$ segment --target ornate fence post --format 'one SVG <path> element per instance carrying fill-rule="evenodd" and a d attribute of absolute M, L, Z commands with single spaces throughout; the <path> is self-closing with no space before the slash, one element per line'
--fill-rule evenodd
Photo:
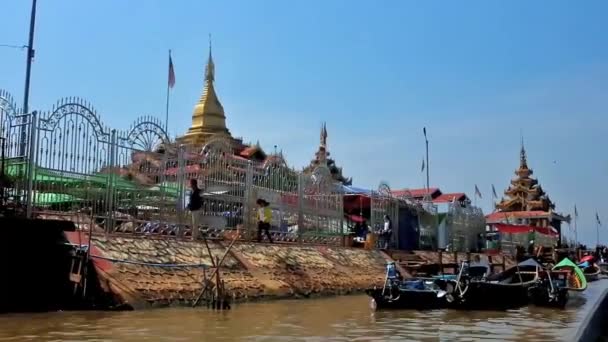
<path fill-rule="evenodd" d="M 297 211 L 298 209 L 297 216 L 298 214 L 297 222 L 298 228 L 297 232 L 298 236 L 297 239 L 299 243 L 302 243 L 302 235 L 304 227 L 304 215 L 303 211 L 304 207 L 304 186 L 303 181 L 304 181 L 302 173 L 298 173 L 297 197 Z"/>
<path fill-rule="evenodd" d="M 107 215 L 105 227 L 107 233 L 111 233 L 113 231 L 114 221 L 113 223 L 114 217 L 114 168 L 117 166 L 116 163 L 117 146 L 116 131 L 114 128 L 111 132 L 110 140 L 109 159 L 108 168 L 110 173 L 107 182 L 106 201 Z"/>
<path fill-rule="evenodd" d="M 185 157 L 185 149 L 184 145 L 178 146 L 177 155 L 178 161 L 177 170 L 177 174 L 176 178 L 178 185 L 178 198 L 176 211 L 177 217 L 178 229 L 177 236 L 180 237 L 183 235 L 184 230 L 185 202 L 186 191 L 185 186 L 185 168 L 186 164 Z"/>
<path fill-rule="evenodd" d="M 253 235 L 253 226 L 251 221 L 252 211 L 251 205 L 252 201 L 253 189 L 253 165 L 251 161 L 248 161 L 247 163 L 245 179 L 245 185 L 243 201 L 243 222 L 244 228 L 246 232 L 246 240 L 251 242 Z"/>
<path fill-rule="evenodd" d="M 26 213 L 26 218 L 32 218 L 33 208 L 35 202 L 34 197 L 34 180 L 35 174 L 34 170 L 36 167 L 36 160 L 35 156 L 36 152 L 36 145 L 37 121 L 37 112 L 35 111 L 29 115 L 30 119 L 30 130 L 28 158 L 27 188 Z M 23 127 L 23 132 L 25 129 Z"/>
<path fill-rule="evenodd" d="M 169 216 L 165 207 L 164 211 L 163 209 L 166 204 L 166 186 L 167 188 L 166 174 L 168 159 L 168 153 L 166 149 L 166 144 L 162 159 L 162 163 L 159 169 L 160 174 L 159 179 L 161 196 L 161 200 L 162 206 L 160 206 L 161 210 L 160 209 L 159 217 L 161 222 L 169 223 Z"/>

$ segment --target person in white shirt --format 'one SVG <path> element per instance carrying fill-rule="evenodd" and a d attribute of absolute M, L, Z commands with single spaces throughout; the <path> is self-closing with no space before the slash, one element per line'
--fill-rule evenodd
<path fill-rule="evenodd" d="M 382 244 L 381 248 L 386 249 L 388 249 L 392 234 L 392 222 L 389 217 L 388 215 L 384 215 L 384 225 L 382 230 L 381 233 L 382 240 Z"/>

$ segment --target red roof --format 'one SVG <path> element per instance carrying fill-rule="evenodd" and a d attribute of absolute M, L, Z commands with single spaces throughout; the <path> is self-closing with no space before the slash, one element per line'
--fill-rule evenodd
<path fill-rule="evenodd" d="M 250 146 L 243 149 L 239 154 L 241 156 L 249 159 L 255 155 L 255 153 L 261 153 L 265 156 L 266 155 L 263 150 L 259 147 L 254 145 L 255 146 Z"/>
<path fill-rule="evenodd" d="M 343 196 L 343 206 L 346 211 L 353 210 L 361 210 L 366 208 L 370 208 L 371 204 L 371 198 L 365 195 L 355 194 L 351 195 L 347 195 Z"/>
<path fill-rule="evenodd" d="M 196 173 L 200 171 L 201 169 L 199 164 L 194 164 L 192 165 L 188 165 L 184 168 L 184 172 L 187 173 Z M 176 167 L 172 168 L 170 168 L 165 171 L 165 175 L 175 175 L 177 174 L 179 169 Z"/>
<path fill-rule="evenodd" d="M 391 191 L 392 195 L 397 197 L 404 196 L 408 197 L 410 196 L 414 198 L 422 198 L 429 193 L 431 194 L 431 197 L 436 197 L 441 195 L 441 191 L 437 188 L 429 188 L 427 193 L 427 188 L 423 188 L 421 189 L 407 189 L 395 190 Z"/>
<path fill-rule="evenodd" d="M 486 222 L 491 223 L 504 221 L 508 219 L 534 218 L 548 218 L 551 214 L 545 211 L 515 211 L 513 212 L 496 212 L 486 215 Z"/>
<path fill-rule="evenodd" d="M 454 201 L 462 202 L 468 199 L 468 198 L 465 193 L 445 193 L 440 195 L 434 199 L 433 200 L 434 203 L 448 203 Z"/>

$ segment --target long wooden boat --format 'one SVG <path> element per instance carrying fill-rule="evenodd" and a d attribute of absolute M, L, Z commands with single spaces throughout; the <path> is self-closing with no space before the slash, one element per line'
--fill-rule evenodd
<path fill-rule="evenodd" d="M 601 273 L 601 271 L 600 267 L 596 264 L 590 264 L 590 265 L 582 269 L 586 280 L 588 281 L 586 282 L 590 282 L 598 280 Z"/>
<path fill-rule="evenodd" d="M 456 308 L 482 310 L 503 310 L 520 307 L 529 303 L 530 299 L 529 290 L 538 284 L 539 280 L 539 273 L 541 269 L 538 263 L 526 260 L 511 268 L 497 274 L 485 276 L 473 275 L 463 275 L 457 284 L 458 288 L 451 292 L 446 297 L 450 306 Z M 453 297 L 455 299 L 451 302 L 448 300 Z"/>
<path fill-rule="evenodd" d="M 576 264 L 569 259 L 565 258 L 552 268 L 553 270 L 558 271 L 562 270 L 567 272 L 567 277 L 565 280 L 565 287 L 570 291 L 584 291 L 587 287 L 587 281 L 583 272 Z"/>
<path fill-rule="evenodd" d="M 392 282 L 381 288 L 374 288 L 366 290 L 367 295 L 371 297 L 370 306 L 373 310 L 390 309 L 412 309 L 421 310 L 436 309 L 445 307 L 445 292 L 438 287 L 433 280 L 427 279 L 409 279 L 405 280 Z"/>
<path fill-rule="evenodd" d="M 433 309 L 445 306 L 445 297 L 446 292 L 440 289 L 435 280 L 431 279 L 413 278 L 403 280 L 396 267 L 395 262 L 388 262 L 386 266 L 386 275 L 383 287 L 374 287 L 365 291 L 371 297 L 370 302 L 370 306 L 372 310 L 383 309 Z"/>
<path fill-rule="evenodd" d="M 537 306 L 551 307 L 564 308 L 568 302 L 569 296 L 568 289 L 566 285 L 569 272 L 567 271 L 559 271 L 543 270 L 540 274 L 540 279 L 536 286 L 530 287 L 530 298 L 532 303 Z"/>
<path fill-rule="evenodd" d="M 608 274 L 608 263 L 604 262 L 600 262 L 598 265 L 600 268 L 602 274 Z"/>

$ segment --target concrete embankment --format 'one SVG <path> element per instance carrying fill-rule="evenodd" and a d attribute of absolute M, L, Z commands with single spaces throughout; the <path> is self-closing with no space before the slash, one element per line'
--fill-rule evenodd
<path fill-rule="evenodd" d="M 227 255 L 220 269 L 221 277 L 229 296 L 236 302 L 266 298 L 291 298 L 359 292 L 369 287 L 383 285 L 387 255 L 380 251 L 323 246 L 240 243 L 235 244 Z M 126 304 L 135 309 L 164 306 L 190 306 L 203 289 L 203 278 L 205 273 L 209 276 L 210 270 L 203 265 L 212 265 L 210 254 L 219 259 L 224 255 L 228 241 L 209 241 L 209 251 L 203 242 L 131 236 L 120 237 L 93 236 L 91 243 L 91 255 L 101 287 L 115 297 L 117 304 Z M 68 239 L 75 244 L 84 243 L 82 235 L 67 232 Z"/>
<path fill-rule="evenodd" d="M 595 296 L 593 304 L 590 306 L 589 310 L 585 311 L 586 314 L 579 325 L 572 341 L 577 342 L 594 342 L 607 340 L 600 337 L 608 335 L 608 328 L 605 326 L 608 319 L 608 286 L 602 284 L 600 295 Z M 606 282 L 606 280 L 601 280 L 601 282 Z"/>

